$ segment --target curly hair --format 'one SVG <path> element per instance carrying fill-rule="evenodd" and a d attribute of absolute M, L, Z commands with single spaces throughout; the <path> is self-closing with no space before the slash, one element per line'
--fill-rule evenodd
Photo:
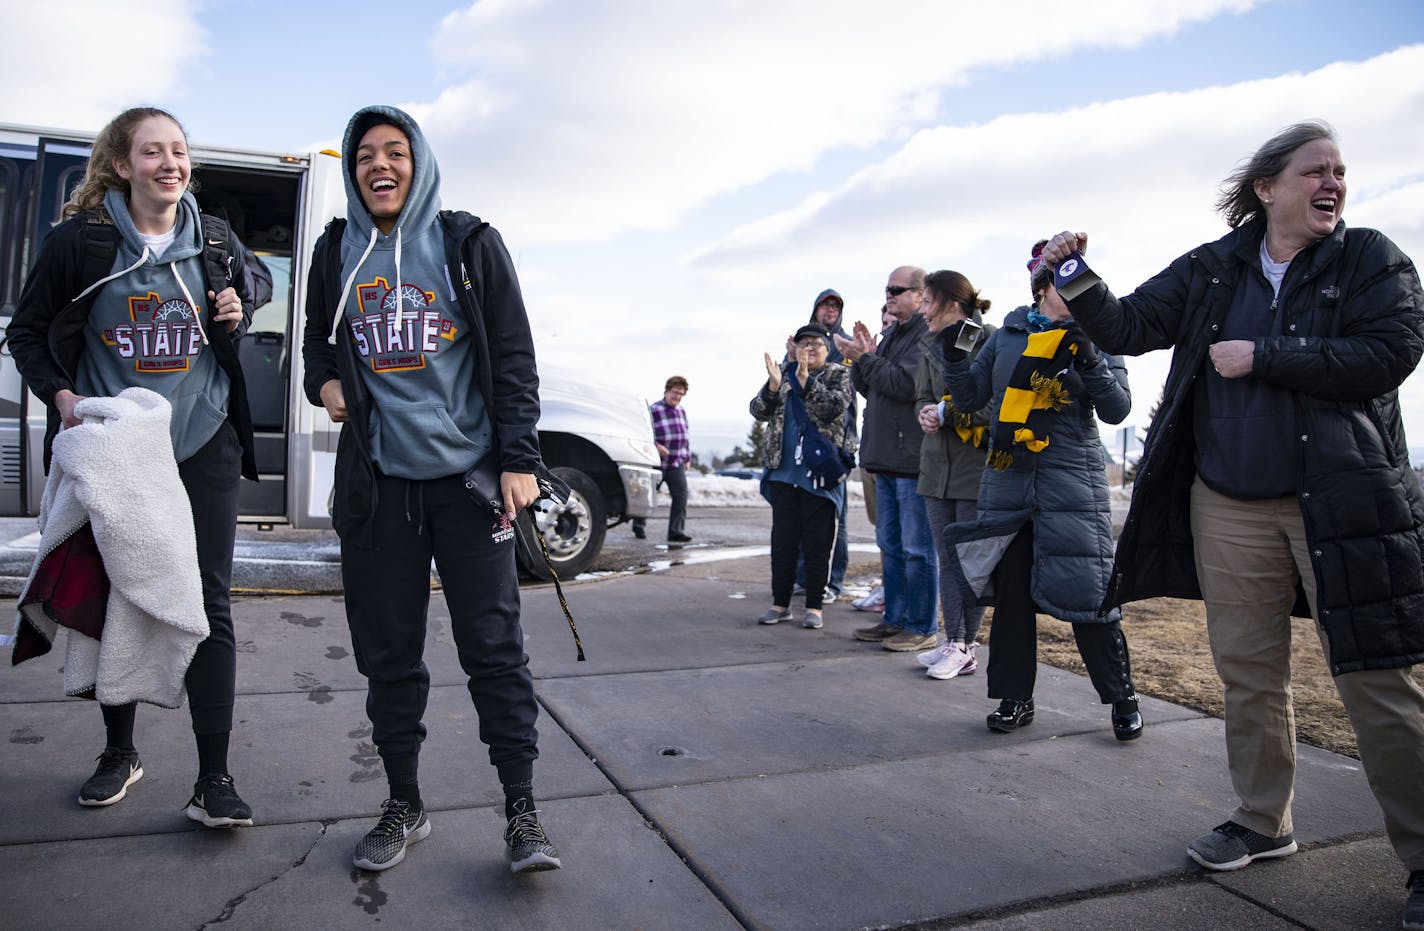
<path fill-rule="evenodd" d="M 1254 154 L 1241 162 L 1235 170 L 1223 181 L 1216 207 L 1233 230 L 1264 214 L 1264 208 L 1254 188 L 1257 179 L 1273 179 L 1284 170 L 1295 150 L 1308 143 L 1320 139 L 1336 142 L 1337 138 L 1333 128 L 1323 120 L 1306 120 L 1286 127 L 1262 144 Z"/>
<path fill-rule="evenodd" d="M 61 210 L 61 220 L 82 212 L 101 210 L 107 190 L 116 189 L 128 194 L 130 187 L 128 181 L 119 176 L 113 162 L 128 157 L 136 128 L 145 120 L 156 117 L 166 118 L 176 125 L 186 138 L 187 134 L 181 123 L 167 111 L 154 107 L 134 107 L 124 111 L 108 123 L 96 137 L 83 178 Z M 189 190 L 195 190 L 195 185 L 190 183 Z"/>

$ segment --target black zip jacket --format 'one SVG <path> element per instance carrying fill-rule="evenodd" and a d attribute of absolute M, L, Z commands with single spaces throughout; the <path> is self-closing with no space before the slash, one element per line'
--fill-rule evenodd
<path fill-rule="evenodd" d="M 469 213 L 443 210 L 438 216 L 444 235 L 446 261 L 460 301 L 472 323 L 479 382 L 470 389 L 480 391 L 493 426 L 500 471 L 535 473 L 542 462 L 536 430 L 540 409 L 533 339 L 512 262 L 498 232 Z M 341 383 L 349 418 L 340 431 L 334 480 L 333 525 L 339 535 L 373 546 L 371 523 L 377 503 L 374 465 L 369 452 L 370 396 L 356 368 L 360 363 L 346 326 L 338 327 L 335 347 L 327 342 L 338 303 L 343 305 L 340 246 L 345 220 L 333 220 L 317 242 L 309 274 L 303 342 L 304 390 L 311 403 L 321 407 L 320 387 L 335 377 Z"/>
<path fill-rule="evenodd" d="M 913 314 L 907 321 L 898 323 L 880 343 L 875 352 L 861 356 L 850 368 L 855 389 L 867 398 L 860 442 L 860 462 L 863 467 L 874 473 L 892 473 L 912 477 L 918 475 L 923 432 L 918 422 L 916 407 L 916 376 L 921 360 L 921 339 L 927 331 L 927 324 L 919 314 Z"/>

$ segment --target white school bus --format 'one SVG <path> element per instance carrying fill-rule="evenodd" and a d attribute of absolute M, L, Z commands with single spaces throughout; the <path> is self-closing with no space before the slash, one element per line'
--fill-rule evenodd
<path fill-rule="evenodd" d="M 313 245 L 330 218 L 344 214 L 345 198 L 339 158 L 327 153 L 284 154 L 211 147 L 192 148 L 198 201 L 205 212 L 225 214 L 240 239 L 261 257 L 273 275 L 273 300 L 257 311 L 247 334 L 238 344 L 252 411 L 260 482 L 242 481 L 240 508 L 243 522 L 317 529 L 330 528 L 329 502 L 339 426 L 304 398 L 300 345 L 308 270 Z M 541 367 L 541 445 L 545 461 L 575 492 L 565 507 L 542 510 L 538 518 L 554 569 L 563 577 L 583 570 L 599 553 L 607 526 L 652 514 L 659 474 L 648 408 L 642 399 Z M 0 332 L 8 324 L 38 247 L 60 215 L 60 209 L 82 177 L 95 134 L 0 124 Z M 44 486 L 42 447 L 47 417 L 43 406 L 24 384 L 7 349 L 0 353 L 0 516 L 36 515 Z M 523 569 L 537 576 L 548 576 L 536 543 L 524 526 L 519 549 Z"/>

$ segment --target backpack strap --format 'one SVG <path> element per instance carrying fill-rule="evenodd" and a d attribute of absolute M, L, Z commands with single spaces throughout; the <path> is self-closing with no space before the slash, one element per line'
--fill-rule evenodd
<path fill-rule="evenodd" d="M 118 250 L 120 233 L 110 218 L 97 212 L 86 216 L 81 228 L 81 252 L 79 280 L 75 284 L 75 299 L 95 283 L 111 274 Z"/>
<path fill-rule="evenodd" d="M 234 262 L 233 235 L 229 222 L 223 217 L 204 213 L 200 215 L 203 235 L 202 260 L 207 289 L 217 294 L 231 285 L 234 278 Z"/>

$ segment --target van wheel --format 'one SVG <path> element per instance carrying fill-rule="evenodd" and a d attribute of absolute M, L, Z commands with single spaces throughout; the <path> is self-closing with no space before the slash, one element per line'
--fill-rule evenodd
<path fill-rule="evenodd" d="M 572 578 L 589 567 L 601 550 L 607 527 L 606 506 L 602 493 L 595 482 L 581 471 L 568 467 L 557 467 L 550 470 L 571 488 L 570 499 L 563 508 L 552 508 L 548 502 L 539 502 L 537 523 L 543 534 L 550 564 L 561 580 Z M 517 525 L 521 538 L 519 552 L 522 568 L 534 578 L 547 581 L 552 578 L 533 532 L 534 524 L 525 512 Z"/>

